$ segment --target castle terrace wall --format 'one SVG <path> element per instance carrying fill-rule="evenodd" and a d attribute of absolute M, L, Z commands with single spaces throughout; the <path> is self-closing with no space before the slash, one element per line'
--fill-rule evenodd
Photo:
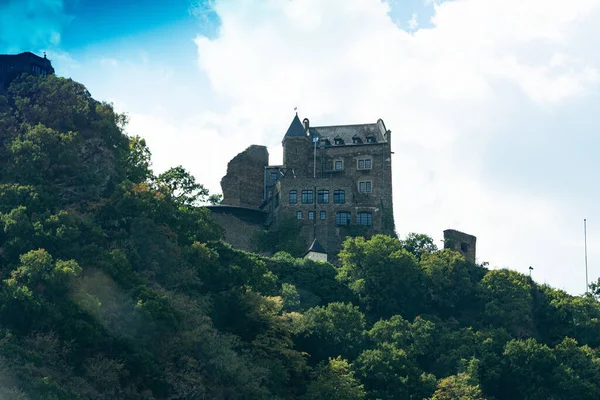
<path fill-rule="evenodd" d="M 212 206 L 207 207 L 211 210 L 211 216 L 215 223 L 224 229 L 224 241 L 239 249 L 247 251 L 252 251 L 251 240 L 256 233 L 265 229 L 264 224 L 265 213 L 255 210 L 250 210 L 236 207 Z"/>

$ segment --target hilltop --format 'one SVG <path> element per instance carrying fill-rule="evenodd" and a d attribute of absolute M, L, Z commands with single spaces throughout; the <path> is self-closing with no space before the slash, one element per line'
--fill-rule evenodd
<path fill-rule="evenodd" d="M 0 97 L 0 399 L 305 399 L 600 399 L 600 304 L 593 295 L 577 297 L 535 282 L 527 276 L 508 270 L 490 270 L 467 261 L 452 249 L 438 250 L 429 236 L 414 234 L 402 239 L 382 235 L 348 238 L 339 254 L 341 266 L 295 258 L 284 252 L 266 257 L 232 248 L 221 241 L 223 233 L 204 206 L 211 194 L 180 165 L 158 175 L 151 170 L 151 153 L 142 137 L 126 135 L 127 116 L 116 113 L 110 104 L 94 100 L 83 85 L 58 76 L 21 76 Z"/>

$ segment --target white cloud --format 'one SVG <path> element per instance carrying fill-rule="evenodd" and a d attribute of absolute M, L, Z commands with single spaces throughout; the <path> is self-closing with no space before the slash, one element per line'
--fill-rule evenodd
<path fill-rule="evenodd" d="M 381 116 L 393 134 L 395 220 L 400 234 L 418 230 L 440 239 L 443 228 L 456 228 L 477 235 L 479 259 L 498 266 L 509 266 L 524 272 L 533 264 L 535 279 L 581 293 L 583 274 L 580 216 L 582 202 L 583 192 L 563 193 L 559 184 L 541 192 L 500 179 L 513 161 L 510 152 L 503 160 L 497 156 L 497 142 L 522 144 L 524 134 L 535 151 L 545 152 L 552 138 L 562 137 L 560 130 L 535 131 L 545 126 L 545 118 L 572 106 L 576 102 L 593 102 L 598 92 L 599 38 L 600 1 L 576 0 L 569 2 L 533 0 L 460 0 L 435 3 L 434 27 L 409 33 L 398 28 L 389 17 L 389 4 L 376 0 L 268 0 L 215 1 L 214 6 L 222 24 L 215 39 L 197 36 L 198 65 L 212 87 L 214 98 L 226 106 L 218 109 L 205 106 L 188 118 L 173 120 L 165 113 L 154 115 L 133 114 L 130 131 L 147 136 L 158 170 L 182 163 L 214 191 L 220 191 L 218 183 L 230 158 L 252 143 L 269 145 L 273 163 L 281 161 L 280 141 L 293 116 L 293 108 L 298 105 L 300 117 L 309 117 L 314 125 L 374 122 Z M 586 127 L 573 121 L 573 135 L 591 135 Z M 540 178 L 526 168 L 514 180 L 528 174 L 531 181 Z M 565 153 L 564 168 L 568 170 L 574 161 Z M 591 247 L 590 258 L 600 257 L 600 251 Z M 523 131 L 522 122 L 528 122 L 528 131 Z M 547 159 L 548 166 L 557 161 Z"/>

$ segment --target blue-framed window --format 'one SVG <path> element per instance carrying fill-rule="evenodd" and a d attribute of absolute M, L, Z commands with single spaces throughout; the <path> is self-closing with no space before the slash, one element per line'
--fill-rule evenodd
<path fill-rule="evenodd" d="M 302 203 L 305 204 L 312 204 L 313 202 L 313 191 L 311 190 L 303 190 L 302 193 Z"/>
<path fill-rule="evenodd" d="M 349 225 L 351 222 L 351 213 L 349 212 L 336 212 L 336 224 L 339 225 Z"/>
<path fill-rule="evenodd" d="M 327 190 L 319 190 L 318 193 L 318 197 L 317 199 L 319 204 L 324 204 L 329 203 L 329 191 Z"/>
<path fill-rule="evenodd" d="M 358 212 L 356 218 L 356 223 L 359 225 L 366 225 L 371 226 L 372 224 L 372 213 L 370 212 Z"/>

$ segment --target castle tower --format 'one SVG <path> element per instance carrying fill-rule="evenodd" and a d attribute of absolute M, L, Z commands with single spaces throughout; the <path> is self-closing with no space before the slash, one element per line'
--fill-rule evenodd
<path fill-rule="evenodd" d="M 473 263 L 477 262 L 476 261 L 476 237 L 456 230 L 448 229 L 443 232 L 444 236 L 444 248 L 451 249 L 460 253 L 464 256 L 466 261 Z"/>
<path fill-rule="evenodd" d="M 294 170 L 293 174 L 297 176 L 308 176 L 309 172 L 309 166 L 307 161 L 312 159 L 312 152 L 311 141 L 303 125 L 296 114 L 285 135 L 282 141 L 283 149 L 283 167 L 289 170 Z"/>

